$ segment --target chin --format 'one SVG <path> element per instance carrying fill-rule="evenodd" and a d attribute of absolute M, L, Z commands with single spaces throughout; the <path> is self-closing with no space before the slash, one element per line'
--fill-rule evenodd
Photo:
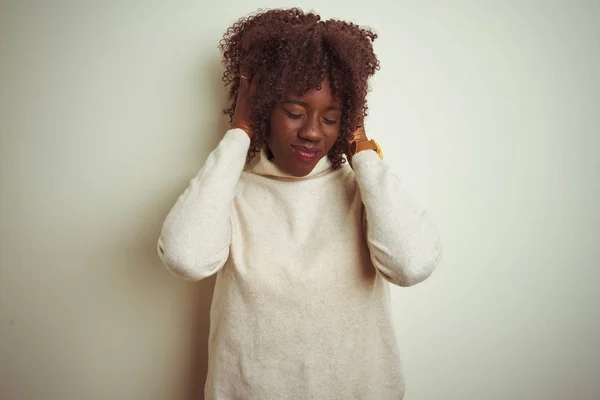
<path fill-rule="evenodd" d="M 311 173 L 315 167 L 316 163 L 312 165 L 301 164 L 299 165 L 293 165 L 285 171 L 288 173 L 294 176 L 299 178 L 304 177 Z"/>
<path fill-rule="evenodd" d="M 314 168 L 314 167 L 307 170 L 298 170 L 290 171 L 289 173 L 294 176 L 299 178 L 307 176 Z"/>
<path fill-rule="evenodd" d="M 294 154 L 286 154 L 285 158 L 287 162 L 283 165 L 279 165 L 279 168 L 286 173 L 295 177 L 300 178 L 304 177 L 310 174 L 314 169 L 322 157 L 318 159 L 314 160 L 310 163 L 302 162 L 294 162 Z"/>

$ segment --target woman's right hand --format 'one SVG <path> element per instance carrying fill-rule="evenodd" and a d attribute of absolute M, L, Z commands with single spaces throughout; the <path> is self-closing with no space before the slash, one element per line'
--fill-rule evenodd
<path fill-rule="evenodd" d="M 241 70 L 240 79 L 240 85 L 237 97 L 235 110 L 231 128 L 238 128 L 243 130 L 247 133 L 249 137 L 252 137 L 251 110 L 251 100 L 256 91 L 257 83 L 257 76 L 249 76 L 248 71 Z"/>

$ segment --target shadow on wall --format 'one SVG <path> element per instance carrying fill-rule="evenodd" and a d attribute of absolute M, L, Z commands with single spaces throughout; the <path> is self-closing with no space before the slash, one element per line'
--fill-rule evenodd
<path fill-rule="evenodd" d="M 204 399 L 204 387 L 206 379 L 208 364 L 208 341 L 210 326 L 210 311 L 216 278 L 213 276 L 196 283 L 197 287 L 194 297 L 197 301 L 196 307 L 192 307 L 193 313 L 191 323 L 195 330 L 193 334 L 196 339 L 192 354 L 194 358 L 191 364 L 190 379 L 190 400 Z M 211 89 L 206 98 L 215 99 L 211 112 L 216 115 L 214 126 L 204 127 L 199 127 L 199 135 L 207 130 L 212 133 L 206 136 L 208 148 L 215 148 L 229 127 L 229 117 L 222 112 L 227 103 L 228 89 L 224 87 L 222 79 L 223 67 L 219 59 L 212 59 L 209 63 L 201 66 L 202 79 L 208 79 L 204 87 Z"/>
<path fill-rule="evenodd" d="M 194 340 L 189 356 L 191 358 L 190 369 L 181 379 L 185 388 L 186 399 L 193 400 L 204 399 L 204 392 L 208 363 L 208 340 L 210 325 L 210 310 L 216 277 L 212 277 L 193 283 L 192 296 L 195 302 L 190 308 L 191 312 L 186 325 L 191 327 Z M 214 100 L 209 106 L 210 110 L 203 110 L 203 114 L 212 116 L 207 120 L 208 124 L 198 127 L 198 135 L 203 138 L 203 148 L 213 150 L 217 145 L 229 127 L 229 118 L 221 112 L 226 107 L 228 90 L 224 86 L 222 80 L 223 67 L 219 59 L 215 58 L 198 66 L 198 81 L 203 83 L 198 89 L 202 96 Z M 178 193 L 174 193 L 174 197 L 169 198 L 170 202 L 161 209 L 163 221 L 178 196 L 183 192 L 189 181 L 181 182 L 181 189 Z M 151 244 L 155 253 L 155 241 Z M 208 152 L 204 150 L 204 156 L 208 157 Z M 161 221 L 159 229 L 163 226 Z"/>

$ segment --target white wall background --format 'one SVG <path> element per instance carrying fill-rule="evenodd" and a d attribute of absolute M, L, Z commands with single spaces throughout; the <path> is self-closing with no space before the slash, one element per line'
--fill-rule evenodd
<path fill-rule="evenodd" d="M 217 44 L 225 29 L 240 16 L 259 8 L 295 5 L 376 28 L 381 37 L 375 44 L 383 66 L 373 84 L 368 132 L 382 143 L 387 159 L 436 218 L 446 251 L 441 267 L 428 282 L 411 289 L 393 289 L 395 318 L 408 381 L 407 400 L 600 399 L 600 1 L 451 1 L 285 2 L 231 0 L 227 2 L 107 1 L 1 1 L 0 12 L 0 399 L 135 399 L 146 400 L 191 399 L 203 386 L 212 280 L 189 284 L 167 273 L 156 258 L 155 243 L 166 213 L 228 126 L 219 111 L 225 103 Z"/>

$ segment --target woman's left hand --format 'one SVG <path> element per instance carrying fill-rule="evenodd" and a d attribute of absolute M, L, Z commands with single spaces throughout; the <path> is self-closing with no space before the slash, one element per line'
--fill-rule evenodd
<path fill-rule="evenodd" d="M 350 141 L 350 143 L 357 141 L 366 141 L 370 140 L 367 137 L 363 122 L 361 122 L 361 123 L 353 133 L 353 137 Z"/>
<path fill-rule="evenodd" d="M 367 141 L 369 140 L 366 134 L 363 121 L 361 121 L 359 125 L 355 131 L 353 132 L 353 136 L 348 143 L 347 150 L 346 152 L 347 158 L 351 165 L 352 158 L 351 145 L 352 143 L 360 141 Z"/>

